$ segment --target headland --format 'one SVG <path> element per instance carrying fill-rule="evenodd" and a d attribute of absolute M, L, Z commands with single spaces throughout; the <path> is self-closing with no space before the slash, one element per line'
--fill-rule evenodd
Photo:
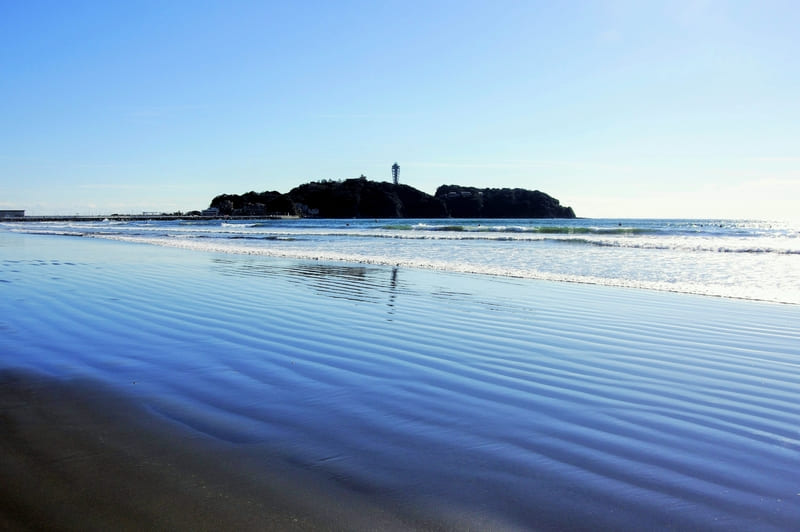
<path fill-rule="evenodd" d="M 286 213 L 304 217 L 333 218 L 576 218 L 573 208 L 560 205 L 559 200 L 541 191 L 516 188 L 480 188 L 455 185 L 441 185 L 433 196 L 405 184 L 373 181 L 363 177 L 340 181 L 326 180 L 307 183 L 294 188 L 287 194 L 274 191 L 257 192 L 253 191 L 242 194 L 222 194 L 212 200 L 210 206 L 213 212 L 226 215 L 266 215 L 272 213 Z"/>

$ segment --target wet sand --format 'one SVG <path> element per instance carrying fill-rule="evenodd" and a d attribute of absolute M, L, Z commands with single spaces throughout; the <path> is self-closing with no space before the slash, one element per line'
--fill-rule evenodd
<path fill-rule="evenodd" d="M 63 381 L 29 373 L 7 371 L 0 373 L 0 471 L 4 480 L 0 485 L 0 530 L 364 530 L 447 529 L 452 526 L 406 515 L 403 519 L 370 502 L 362 495 L 357 498 L 324 479 L 271 458 L 258 447 L 234 447 L 181 428 L 152 414 L 97 382 L 77 380 Z"/>

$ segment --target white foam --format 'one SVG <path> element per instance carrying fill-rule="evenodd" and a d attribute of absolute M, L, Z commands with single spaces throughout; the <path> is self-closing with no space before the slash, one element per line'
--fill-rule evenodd
<path fill-rule="evenodd" d="M 800 285 L 788 286 L 779 280 L 772 279 L 774 286 L 713 283 L 707 281 L 642 279 L 584 274 L 576 274 L 527 268 L 522 265 L 503 265 L 493 261 L 486 263 L 479 262 L 471 255 L 462 260 L 455 258 L 439 260 L 417 256 L 383 255 L 360 252 L 348 253 L 314 247 L 270 247 L 241 244 L 234 240 L 210 239 L 178 239 L 171 237 L 150 238 L 118 235 L 94 235 L 99 238 L 208 252 L 264 256 L 304 260 L 327 261 L 419 268 L 441 271 L 588 284 L 715 296 L 800 304 Z"/>
<path fill-rule="evenodd" d="M 650 220 L 600 223 L 581 221 L 474 222 L 442 220 L 411 221 L 394 225 L 391 221 L 296 220 L 289 222 L 243 222 L 69 223 L 16 224 L 12 230 L 47 234 L 91 236 L 204 251 L 304 259 L 390 265 L 490 275 L 598 284 L 800 304 L 800 231 L 794 226 L 747 222 L 659 221 Z"/>

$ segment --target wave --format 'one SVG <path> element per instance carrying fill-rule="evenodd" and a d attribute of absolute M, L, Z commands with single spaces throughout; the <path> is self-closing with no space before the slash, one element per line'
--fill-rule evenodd
<path fill-rule="evenodd" d="M 235 235 L 227 238 L 233 240 L 251 240 L 274 241 L 295 241 L 296 239 L 291 237 L 275 235 L 265 235 L 261 236 L 257 235 Z"/>
<path fill-rule="evenodd" d="M 180 220 L 176 223 L 181 226 L 220 226 L 222 225 L 219 220 Z"/>
<path fill-rule="evenodd" d="M 568 233 L 541 231 L 488 230 L 483 232 L 464 229 L 455 231 L 450 229 L 445 229 L 419 233 L 396 228 L 388 232 L 314 231 L 293 233 L 296 239 L 319 237 L 335 239 L 369 239 L 428 240 L 451 241 L 488 241 L 543 242 L 559 244 L 638 249 L 669 250 L 699 252 L 768 254 L 800 254 L 800 249 L 792 242 L 786 242 L 796 247 L 760 246 L 753 246 L 751 241 L 745 241 L 738 245 L 734 242 L 725 243 L 725 239 L 716 239 L 706 243 L 690 238 L 653 238 L 649 239 L 641 238 L 636 239 L 614 238 L 615 233 L 597 233 L 576 232 L 575 235 L 597 235 L 597 238 L 573 237 Z M 604 234 L 609 238 L 601 238 Z"/>
<path fill-rule="evenodd" d="M 259 222 L 246 224 L 193 221 L 186 224 L 182 222 L 170 226 L 163 224 L 144 225 L 140 224 L 112 225 L 102 223 L 36 224 L 12 226 L 8 231 L 44 235 L 73 236 L 120 236 L 224 239 L 237 240 L 292 241 L 319 238 L 338 241 L 374 239 L 421 240 L 464 242 L 472 241 L 523 242 L 607 248 L 653 250 L 701 253 L 768 255 L 800 255 L 800 239 L 790 236 L 762 237 L 725 235 L 719 236 L 702 236 L 671 233 L 645 228 L 630 228 L 518 226 L 440 225 L 422 223 L 414 224 L 392 224 L 369 227 L 285 226 Z"/>
<path fill-rule="evenodd" d="M 763 237 L 724 235 L 689 235 L 679 232 L 642 231 L 638 234 L 619 234 L 628 227 L 569 227 L 560 223 L 545 230 L 540 225 L 534 228 L 505 223 L 482 227 L 475 223 L 419 221 L 404 222 L 314 221 L 307 223 L 239 223 L 204 225 L 183 225 L 179 223 L 129 224 L 113 226 L 103 223 L 45 223 L 15 224 L 2 230 L 43 235 L 99 238 L 214 252 L 408 267 L 468 273 L 641 288 L 800 304 L 800 295 L 797 259 L 800 255 L 800 240 L 784 232 Z"/>
<path fill-rule="evenodd" d="M 736 246 L 710 245 L 697 244 L 689 240 L 666 244 L 656 241 L 605 240 L 594 240 L 578 238 L 570 239 L 552 239 L 544 239 L 545 240 L 567 244 L 585 245 L 601 247 L 608 247 L 638 249 L 687 251 L 696 252 L 727 253 L 762 254 L 796 255 L 800 255 L 800 249 L 763 246 L 754 247 L 749 245 Z"/>
<path fill-rule="evenodd" d="M 177 239 L 166 237 L 143 238 L 118 235 L 86 235 L 98 238 L 215 253 L 258 256 L 313 261 L 321 261 L 433 270 L 456 273 L 486 275 L 494 277 L 518 278 L 649 290 L 791 304 L 800 304 L 800 293 L 796 290 L 767 290 L 758 287 L 734 286 L 695 281 L 657 280 L 645 280 L 636 278 L 610 277 L 564 272 L 557 272 L 493 263 L 481 263 L 453 260 L 439 260 L 422 257 L 400 257 L 393 255 L 386 255 L 336 251 L 311 248 L 258 247 L 245 245 L 236 245 L 234 240 L 226 239 Z"/>
<path fill-rule="evenodd" d="M 388 230 L 396 230 L 400 231 L 405 230 L 413 230 L 414 226 L 409 224 L 388 224 L 380 226 L 381 229 Z"/>
<path fill-rule="evenodd" d="M 727 242 L 723 239 L 712 240 L 707 243 L 689 238 L 615 238 L 615 233 L 585 232 L 566 233 L 542 231 L 517 231 L 509 229 L 480 231 L 468 230 L 453 230 L 446 226 L 441 226 L 448 229 L 418 232 L 414 230 L 399 229 L 395 228 L 384 232 L 376 231 L 334 231 L 318 230 L 289 232 L 277 231 L 247 233 L 240 231 L 215 231 L 204 236 L 210 238 L 225 238 L 235 240 L 283 240 L 290 241 L 315 238 L 335 239 L 344 241 L 350 239 L 379 239 L 448 241 L 539 242 L 557 244 L 599 247 L 721 253 L 779 254 L 800 255 L 800 247 L 753 246 L 751 241 L 735 242 Z"/>
<path fill-rule="evenodd" d="M 458 225 L 444 225 L 421 223 L 414 225 L 395 225 L 383 226 L 384 229 L 447 232 L 481 232 L 548 234 L 566 234 L 629 235 L 656 234 L 662 232 L 656 229 L 633 227 L 592 227 L 570 226 L 558 226 L 492 225 L 472 224 Z"/>

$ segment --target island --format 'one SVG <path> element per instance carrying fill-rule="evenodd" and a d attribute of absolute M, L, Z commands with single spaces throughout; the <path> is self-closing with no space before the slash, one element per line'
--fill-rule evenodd
<path fill-rule="evenodd" d="M 281 215 L 328 218 L 576 218 L 573 208 L 562 206 L 558 200 L 543 192 L 518 188 L 479 188 L 454 185 L 441 185 L 433 196 L 408 185 L 373 181 L 363 176 L 339 181 L 325 180 L 310 182 L 296 187 L 285 194 L 276 191 L 250 192 L 243 194 L 221 194 L 210 202 L 210 209 L 222 216 L 242 216 Z"/>

